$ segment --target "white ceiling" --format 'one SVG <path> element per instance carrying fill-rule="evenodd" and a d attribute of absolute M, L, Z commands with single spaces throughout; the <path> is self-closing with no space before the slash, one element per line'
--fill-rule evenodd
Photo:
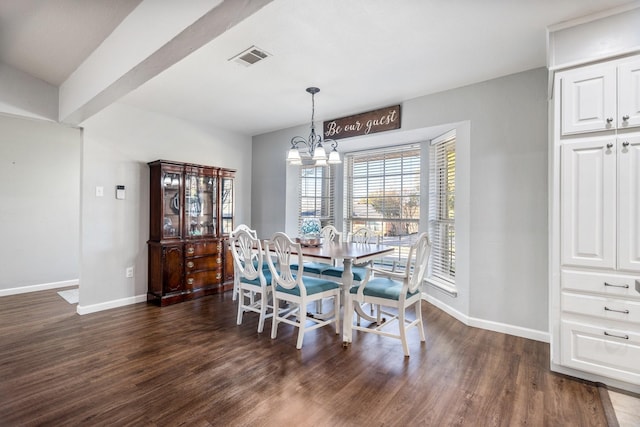
<path fill-rule="evenodd" d="M 0 61 L 58 87 L 142 0 L 0 0 Z"/>
<path fill-rule="evenodd" d="M 316 119 L 320 121 L 399 103 L 412 98 L 546 65 L 546 26 L 634 2 L 626 0 L 275 0 L 182 60 L 118 100 L 134 107 L 170 115 L 225 130 L 253 135 L 310 122 L 310 96 L 304 91 L 307 86 L 319 86 L 321 91 L 316 97 Z M 0 5 L 0 60 L 58 87 L 142 0 L 1 0 Z M 227 60 L 253 44 L 274 55 L 249 68 Z M 168 7 L 181 7 L 176 2 Z"/>

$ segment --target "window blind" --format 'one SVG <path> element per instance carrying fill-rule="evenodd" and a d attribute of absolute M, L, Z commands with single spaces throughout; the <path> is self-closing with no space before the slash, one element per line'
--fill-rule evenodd
<path fill-rule="evenodd" d="M 430 146 L 429 207 L 429 234 L 432 246 L 431 265 L 431 272 L 429 276 L 455 284 L 455 166 L 456 162 L 455 141 L 455 132 L 433 140 Z"/>
<path fill-rule="evenodd" d="M 334 225 L 334 166 L 328 166 L 324 167 L 311 165 L 300 166 L 298 194 L 299 207 L 298 228 L 299 233 L 303 220 L 307 218 L 315 218 L 319 219 L 322 227 L 326 225 Z"/>
<path fill-rule="evenodd" d="M 420 146 L 413 145 L 345 154 L 345 232 L 352 232 L 362 227 L 368 227 L 380 235 L 383 244 L 397 247 L 396 256 L 400 259 L 406 258 L 409 248 L 417 236 L 420 213 Z"/>

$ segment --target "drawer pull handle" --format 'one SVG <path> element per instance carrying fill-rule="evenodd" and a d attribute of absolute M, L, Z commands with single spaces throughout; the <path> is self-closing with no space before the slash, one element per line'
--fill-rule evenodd
<path fill-rule="evenodd" d="M 629 310 L 627 309 L 623 310 L 611 309 L 605 306 L 604 309 L 606 311 L 616 312 L 625 314 L 629 314 Z"/>
<path fill-rule="evenodd" d="M 191 285 L 194 283 L 194 279 L 193 278 L 189 278 L 187 281 L 188 284 Z"/>
<path fill-rule="evenodd" d="M 607 336 L 623 339 L 628 340 L 630 336 L 626 335 L 621 336 L 619 335 L 609 333 L 606 331 L 604 331 L 604 335 Z"/>
<path fill-rule="evenodd" d="M 188 269 L 189 268 L 193 268 L 195 264 L 193 262 L 189 261 L 187 264 Z"/>
<path fill-rule="evenodd" d="M 193 247 L 189 247 L 187 250 L 187 253 L 192 254 L 193 254 L 195 250 L 194 249 Z"/>
<path fill-rule="evenodd" d="M 611 284 L 606 282 L 604 282 L 604 286 L 614 287 L 628 289 L 629 287 L 629 285 L 628 284 L 620 285 Z"/>

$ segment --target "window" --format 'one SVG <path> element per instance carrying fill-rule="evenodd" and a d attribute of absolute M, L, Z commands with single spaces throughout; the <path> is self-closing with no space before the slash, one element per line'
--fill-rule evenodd
<path fill-rule="evenodd" d="M 399 260 L 406 259 L 409 248 L 417 236 L 420 213 L 420 148 L 417 144 L 348 154 L 345 155 L 345 227 L 343 231 L 345 235 L 362 227 L 369 227 L 382 236 L 382 244 L 398 247 L 395 257 Z"/>
<path fill-rule="evenodd" d="M 455 283 L 456 258 L 455 247 L 455 174 L 456 158 L 455 143 L 456 139 L 455 130 L 431 141 L 429 156 L 429 234 L 432 244 L 431 267 L 429 278 L 451 284 Z"/>
<path fill-rule="evenodd" d="M 334 192 L 334 166 L 328 166 L 322 167 L 320 166 L 308 165 L 310 166 L 300 166 L 299 185 L 299 205 L 298 230 L 300 233 L 300 228 L 303 220 L 307 218 L 315 218 L 319 219 L 322 227 L 326 225 L 334 225 L 334 210 L 333 206 Z"/>

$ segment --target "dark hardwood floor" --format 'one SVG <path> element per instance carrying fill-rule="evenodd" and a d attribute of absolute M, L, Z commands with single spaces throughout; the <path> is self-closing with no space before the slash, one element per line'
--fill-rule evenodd
<path fill-rule="evenodd" d="M 243 326 L 235 326 L 235 307 L 229 292 L 162 308 L 141 304 L 81 316 L 53 290 L 0 298 L 0 426 L 154 425 L 245 426 L 301 425 L 308 426 L 521 426 L 606 426 L 607 422 L 596 385 L 549 372 L 549 344 L 465 326 L 433 306 L 423 302 L 427 343 L 420 344 L 416 330 L 410 333 L 411 358 L 404 358 L 399 341 L 367 334 L 356 334 L 351 348 L 343 349 L 340 337 L 326 327 L 306 335 L 302 351 L 295 350 L 295 329 L 281 324 L 277 340 L 270 340 L 270 320 L 261 335 L 256 332 L 257 315 L 247 314 Z"/>

